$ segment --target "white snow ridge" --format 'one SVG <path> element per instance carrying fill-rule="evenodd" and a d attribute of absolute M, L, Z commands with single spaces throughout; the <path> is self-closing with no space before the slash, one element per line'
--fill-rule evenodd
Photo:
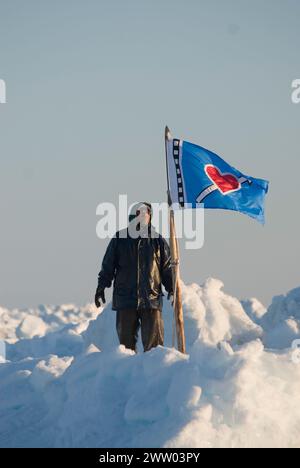
<path fill-rule="evenodd" d="M 119 346 L 115 329 L 115 312 L 108 306 L 99 312 L 91 304 L 79 309 L 72 305 L 23 310 L 0 308 L 0 339 L 5 341 L 6 359 L 0 358 L 0 447 L 177 447 L 184 448 L 223 447 L 300 447 L 300 358 L 296 359 L 292 342 L 300 338 L 300 288 L 275 298 L 267 310 L 255 299 L 241 301 L 222 292 L 223 284 L 218 280 L 210 278 L 202 286 L 182 284 L 187 352 L 184 356 L 172 347 L 172 311 L 167 300 L 164 307 L 165 335 L 165 347 L 158 347 L 144 354 L 140 347 L 138 354 Z"/>

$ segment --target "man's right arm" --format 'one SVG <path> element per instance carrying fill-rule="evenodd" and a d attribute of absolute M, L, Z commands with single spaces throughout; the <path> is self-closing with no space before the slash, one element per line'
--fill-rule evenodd
<path fill-rule="evenodd" d="M 98 284 L 102 289 L 110 287 L 114 278 L 116 266 L 117 241 L 117 238 L 115 237 L 110 240 L 110 241 L 105 253 L 102 263 L 102 266 L 98 276 Z"/>
<path fill-rule="evenodd" d="M 96 307 L 100 306 L 99 296 L 101 298 L 103 303 L 105 303 L 104 289 L 110 287 L 114 278 L 115 274 L 116 267 L 117 261 L 117 238 L 115 237 L 110 240 L 110 241 L 103 258 L 102 265 L 101 269 L 98 275 L 98 285 L 96 293 L 95 300 Z"/>

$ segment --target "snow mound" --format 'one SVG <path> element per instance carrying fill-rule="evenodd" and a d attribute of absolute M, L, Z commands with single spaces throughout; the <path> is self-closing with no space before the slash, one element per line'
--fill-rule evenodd
<path fill-rule="evenodd" d="M 284 296 L 277 296 L 267 310 L 255 299 L 241 301 L 224 293 L 222 281 L 209 278 L 202 286 L 182 284 L 187 352 L 185 356 L 172 347 L 172 309 L 166 300 L 163 312 L 165 324 L 165 347 L 160 346 L 146 353 L 135 353 L 118 344 L 115 328 L 115 313 L 109 305 L 99 313 L 91 304 L 82 309 L 73 306 L 40 308 L 27 311 L 0 309 L 2 336 L 6 338 L 7 360 L 0 361 L 0 447 L 275 447 L 300 447 L 300 398 L 299 394 L 300 362 L 295 358 L 291 340 L 300 339 L 299 328 L 300 287 Z"/>
<path fill-rule="evenodd" d="M 17 328 L 16 330 L 16 334 L 19 339 L 26 338 L 30 339 L 37 336 L 39 337 L 45 335 L 47 330 L 47 327 L 44 321 L 39 317 L 33 316 L 34 315 L 30 315 L 26 317 L 25 317 Z"/>
<path fill-rule="evenodd" d="M 208 345 L 216 345 L 220 342 L 225 340 L 234 345 L 244 343 L 262 336 L 263 332 L 262 328 L 256 324 L 252 322 L 238 299 L 232 297 L 226 294 L 222 291 L 223 285 L 221 281 L 211 278 L 205 281 L 202 287 L 196 284 L 186 285 L 182 282 L 182 298 L 185 326 L 187 352 L 198 338 L 204 343 Z M 86 346 L 92 343 L 102 350 L 119 345 L 117 335 L 112 336 L 106 331 L 115 328 L 115 314 L 111 309 L 111 304 L 105 308 L 104 313 L 100 314 L 95 321 L 91 321 L 89 327 L 83 334 Z M 173 312 L 169 303 L 166 301 L 163 312 L 165 327 L 165 346 L 172 346 L 172 328 Z"/>
<path fill-rule="evenodd" d="M 272 302 L 262 320 L 261 323 L 265 331 L 265 335 L 264 342 L 267 347 L 281 349 L 287 348 L 293 340 L 299 339 L 300 335 L 300 288 L 295 288 L 286 295 L 280 295 L 273 298 Z"/>
<path fill-rule="evenodd" d="M 14 309 L 10 310 L 0 307 L 0 338 L 10 343 L 15 343 L 21 338 L 31 338 L 35 336 L 42 336 L 52 331 L 58 331 L 68 324 L 80 323 L 95 318 L 98 314 L 97 308 L 89 304 L 79 308 L 71 304 L 65 304 L 60 306 L 53 306 L 41 305 L 35 309 Z"/>
<path fill-rule="evenodd" d="M 197 326 L 197 330 L 201 333 L 201 340 L 208 345 L 215 345 L 224 340 L 234 344 L 241 344 L 262 336 L 263 331 L 259 326 L 253 323 L 244 310 L 239 300 L 226 294 L 222 290 L 224 284 L 220 281 L 212 278 L 208 278 L 202 287 L 196 285 L 186 286 L 183 289 L 183 304 L 188 320 L 187 326 L 193 329 Z M 192 297 L 194 292 L 197 297 Z"/>
<path fill-rule="evenodd" d="M 246 300 L 242 300 L 241 303 L 245 311 L 250 318 L 254 323 L 260 324 L 262 319 L 265 314 L 267 310 L 263 304 L 255 298 L 251 298 Z"/>

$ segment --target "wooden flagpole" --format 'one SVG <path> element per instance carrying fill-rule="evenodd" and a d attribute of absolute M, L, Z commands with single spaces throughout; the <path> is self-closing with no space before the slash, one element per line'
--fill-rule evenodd
<path fill-rule="evenodd" d="M 173 306 L 175 319 L 177 342 L 178 350 L 183 353 L 186 353 L 184 326 L 182 303 L 182 298 L 180 281 L 179 260 L 179 249 L 178 240 L 176 236 L 174 214 L 174 210 L 172 206 L 172 203 L 169 184 L 167 143 L 170 138 L 170 130 L 166 126 L 165 131 L 166 166 L 167 174 L 168 193 L 169 217 L 170 241 L 170 248 L 172 267 L 173 293 L 174 292 Z"/>

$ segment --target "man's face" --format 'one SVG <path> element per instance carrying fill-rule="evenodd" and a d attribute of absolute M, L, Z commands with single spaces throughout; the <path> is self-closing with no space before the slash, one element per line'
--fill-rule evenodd
<path fill-rule="evenodd" d="M 150 209 L 146 206 L 141 206 L 137 211 L 136 213 L 139 221 L 142 226 L 145 226 L 149 224 L 151 216 L 150 215 Z"/>

